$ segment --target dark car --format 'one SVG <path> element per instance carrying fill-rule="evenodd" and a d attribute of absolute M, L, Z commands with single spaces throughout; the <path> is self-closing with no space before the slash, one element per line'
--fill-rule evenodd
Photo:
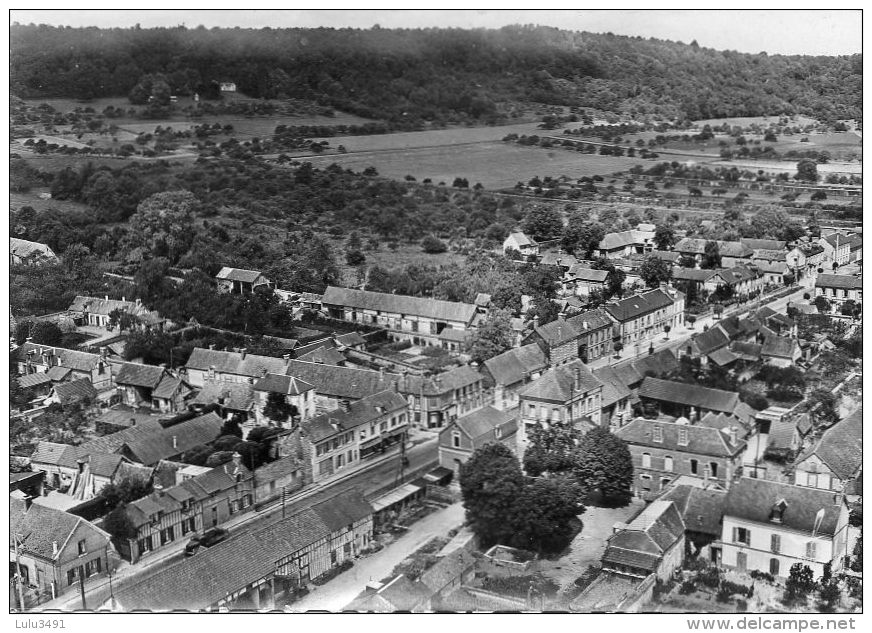
<path fill-rule="evenodd" d="M 207 548 L 217 544 L 227 539 L 230 535 L 229 531 L 222 528 L 215 527 L 205 531 L 203 535 L 194 535 L 185 547 L 185 556 L 190 556 L 195 554 L 201 546 Z"/>

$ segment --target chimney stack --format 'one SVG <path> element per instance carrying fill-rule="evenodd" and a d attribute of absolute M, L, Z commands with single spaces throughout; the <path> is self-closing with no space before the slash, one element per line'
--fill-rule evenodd
<path fill-rule="evenodd" d="M 346 399 L 343 399 L 339 401 L 339 408 L 345 413 L 349 413 L 350 411 L 350 401 Z"/>
<path fill-rule="evenodd" d="M 108 295 L 104 295 L 105 299 L 105 301 L 108 301 L 109 300 L 109 296 Z"/>
<path fill-rule="evenodd" d="M 163 486 L 159 483 L 158 484 L 157 482 L 153 484 L 153 489 L 157 494 L 161 498 L 164 494 Z"/>
<path fill-rule="evenodd" d="M 126 296 L 122 296 L 122 302 L 126 302 Z"/>
<path fill-rule="evenodd" d="M 135 301 L 137 307 L 140 307 L 142 304 L 141 298 L 137 298 Z"/>
<path fill-rule="evenodd" d="M 59 554 L 59 545 L 57 541 L 53 541 L 52 544 L 52 548 L 53 558 L 56 558 Z"/>
<path fill-rule="evenodd" d="M 108 354 L 108 348 L 105 346 L 101 346 L 99 349 L 100 356 L 103 358 L 106 358 Z"/>
<path fill-rule="evenodd" d="M 241 356 L 241 358 L 244 360 L 246 358 L 247 352 L 248 351 L 247 348 L 243 348 L 240 350 Z"/>
<path fill-rule="evenodd" d="M 731 444 L 735 446 L 736 445 L 738 440 L 737 435 L 738 430 L 736 426 L 734 425 L 730 427 L 730 440 Z"/>
<path fill-rule="evenodd" d="M 399 383 L 397 380 L 393 380 L 392 383 L 392 387 L 395 392 L 399 393 Z"/>
<path fill-rule="evenodd" d="M 291 358 L 290 354 L 283 354 L 283 359 L 285 363 L 285 368 L 289 367 Z"/>
<path fill-rule="evenodd" d="M 173 435 L 172 438 L 173 449 L 177 449 L 178 448 L 177 437 L 176 435 Z"/>
<path fill-rule="evenodd" d="M 136 419 L 135 417 L 131 417 L 130 420 L 130 425 L 131 427 L 136 426 Z"/>

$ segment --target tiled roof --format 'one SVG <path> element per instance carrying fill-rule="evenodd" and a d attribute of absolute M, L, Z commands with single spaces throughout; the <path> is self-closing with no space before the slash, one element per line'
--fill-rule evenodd
<path fill-rule="evenodd" d="M 163 611 L 204 609 L 273 573 L 275 561 L 270 554 L 252 534 L 245 532 L 222 543 L 203 549 L 194 556 L 160 568 L 137 583 L 115 590 L 115 599 L 120 608 L 126 611 L 139 610 Z"/>
<path fill-rule="evenodd" d="M 699 283 L 703 283 L 707 281 L 713 276 L 719 272 L 720 270 L 687 268 L 683 267 L 674 267 L 672 270 L 672 278 L 676 281 L 691 281 Z"/>
<path fill-rule="evenodd" d="M 298 360 L 333 365 L 337 365 L 346 361 L 345 356 L 336 348 L 322 346 L 295 357 Z"/>
<path fill-rule="evenodd" d="M 364 519 L 374 513 L 371 505 L 357 489 L 351 489 L 313 505 L 312 509 L 319 517 L 331 532 L 336 532 L 350 526 L 354 523 Z"/>
<path fill-rule="evenodd" d="M 752 257 L 753 260 L 757 260 L 775 262 L 786 262 L 787 256 L 787 252 L 783 250 L 759 249 L 754 249 Z"/>
<path fill-rule="evenodd" d="M 862 278 L 848 275 L 828 274 L 819 274 L 816 280 L 816 287 L 843 289 L 862 289 Z"/>
<path fill-rule="evenodd" d="M 163 376 L 155 389 L 153 390 L 152 397 L 162 399 L 172 399 L 176 394 L 180 387 L 185 383 L 180 379 L 167 373 Z"/>
<path fill-rule="evenodd" d="M 10 237 L 10 254 L 21 259 L 26 259 L 32 256 L 41 256 L 50 259 L 56 259 L 56 255 L 48 245 L 42 243 L 30 241 L 18 238 Z"/>
<path fill-rule="evenodd" d="M 603 385 L 581 360 L 575 360 L 550 370 L 524 387 L 518 394 L 522 397 L 564 403 L 568 401 L 575 395 L 595 389 Z"/>
<path fill-rule="evenodd" d="M 75 467 L 76 463 L 77 452 L 76 447 L 70 445 L 44 441 L 39 441 L 31 458 L 31 462 L 35 464 L 58 465 L 68 467 Z"/>
<path fill-rule="evenodd" d="M 53 390 L 61 404 L 67 404 L 78 399 L 93 400 L 97 395 L 97 391 L 92 384 L 86 377 L 69 382 L 61 382 L 54 385 Z"/>
<path fill-rule="evenodd" d="M 601 403 L 603 408 L 611 406 L 624 399 L 629 398 L 632 394 L 631 390 L 623 383 L 614 369 L 608 365 L 594 370 L 593 371 L 594 376 L 603 384 L 603 389 L 601 399 Z"/>
<path fill-rule="evenodd" d="M 664 251 L 655 249 L 644 255 L 645 257 L 652 256 L 656 257 L 661 260 L 670 262 L 675 263 L 680 259 L 681 255 L 680 253 L 673 251 Z"/>
<path fill-rule="evenodd" d="M 254 384 L 253 389 L 257 391 L 271 392 L 286 395 L 298 395 L 314 389 L 314 386 L 301 379 L 298 379 L 292 376 L 268 373 L 267 375 L 261 378 Z"/>
<path fill-rule="evenodd" d="M 131 427 L 139 423 L 153 419 L 150 415 L 138 412 L 126 407 L 121 406 L 117 406 L 104 411 L 96 420 L 96 422 L 114 426 Z"/>
<path fill-rule="evenodd" d="M 756 279 L 758 275 L 755 272 L 748 268 L 743 266 L 736 266 L 718 271 L 719 276 L 729 285 L 732 286 L 747 280 Z"/>
<path fill-rule="evenodd" d="M 576 339 L 578 335 L 575 329 L 566 321 L 562 319 L 557 319 L 544 325 L 535 327 L 534 330 L 550 348 L 557 347 L 572 341 Z"/>
<path fill-rule="evenodd" d="M 216 372 L 258 378 L 266 372 L 285 374 L 287 366 L 285 359 L 237 352 L 199 348 L 194 348 L 186 364 L 187 368 L 207 371 L 214 365 Z"/>
<path fill-rule="evenodd" d="M 739 356 L 735 354 L 726 347 L 717 349 L 707 354 L 708 358 L 717 365 L 721 367 L 727 366 L 739 359 Z"/>
<path fill-rule="evenodd" d="M 771 529 L 777 530 L 779 524 L 772 522 L 770 518 L 773 507 L 782 500 L 786 503 L 781 524 L 786 528 L 807 533 L 814 532 L 818 512 L 823 509 L 822 518 L 815 533 L 822 535 L 834 535 L 843 501 L 831 491 L 780 483 L 772 481 L 742 477 L 732 484 L 727 494 L 724 515 L 769 525 Z"/>
<path fill-rule="evenodd" d="M 717 241 L 719 248 L 719 252 L 722 257 L 735 257 L 740 258 L 750 256 L 754 250 L 746 246 L 740 242 L 722 241 Z M 709 240 L 698 238 L 683 238 L 676 243 L 674 247 L 674 251 L 681 253 L 703 254 L 705 251 L 705 245 Z"/>
<path fill-rule="evenodd" d="M 521 232 L 516 232 L 512 233 L 508 236 L 516 242 L 518 246 L 535 245 L 535 242 L 528 238 L 525 233 Z"/>
<path fill-rule="evenodd" d="M 500 385 L 510 385 L 520 382 L 533 373 L 545 369 L 548 365 L 547 359 L 542 349 L 535 342 L 505 352 L 485 361 L 484 364 L 496 383 Z"/>
<path fill-rule="evenodd" d="M 429 588 L 432 593 L 437 593 L 456 580 L 465 572 L 475 565 L 476 560 L 471 551 L 461 547 L 441 558 L 421 575 L 420 581 Z"/>
<path fill-rule="evenodd" d="M 100 355 L 61 348 L 26 342 L 16 350 L 20 362 L 26 361 L 28 357 L 28 352 L 32 351 L 33 362 L 37 364 L 47 364 L 48 356 L 57 357 L 57 365 L 77 371 L 89 372 L 97 368 L 101 360 Z"/>
<path fill-rule="evenodd" d="M 748 248 L 755 250 L 761 249 L 765 249 L 779 251 L 783 250 L 787 246 L 785 241 L 765 239 L 757 239 L 743 238 L 739 241 Z"/>
<path fill-rule="evenodd" d="M 679 368 L 680 363 L 671 349 L 664 349 L 640 358 L 632 363 L 633 367 L 642 376 L 648 376 L 661 377 Z"/>
<path fill-rule="evenodd" d="M 738 439 L 735 445 L 731 445 L 729 436 L 716 429 L 695 425 L 679 424 L 641 418 L 636 418 L 614 433 L 631 445 L 655 447 L 682 452 L 723 457 L 731 457 L 741 451 L 745 445 L 744 441 Z M 658 443 L 653 440 L 653 426 L 661 426 L 663 441 Z M 680 445 L 678 441 L 680 428 L 687 431 L 688 441 L 687 445 Z"/>
<path fill-rule="evenodd" d="M 166 369 L 156 366 L 134 363 L 122 363 L 115 374 L 115 383 L 121 385 L 129 385 L 154 389 L 157 387 L 166 372 Z"/>
<path fill-rule="evenodd" d="M 611 250 L 621 248 L 630 245 L 643 245 L 653 240 L 654 232 L 635 230 L 626 230 L 628 231 L 614 232 L 607 233 L 597 246 L 601 250 Z"/>
<path fill-rule="evenodd" d="M 729 350 L 741 360 L 752 361 L 756 361 L 760 359 L 762 350 L 762 345 L 754 343 L 745 343 L 747 342 L 734 341 L 729 345 Z"/>
<path fill-rule="evenodd" d="M 568 275 L 576 280 L 598 283 L 604 283 L 608 276 L 609 272 L 605 270 L 597 270 L 586 267 L 579 264 L 575 264 L 568 270 Z"/>
<path fill-rule="evenodd" d="M 823 462 L 842 480 L 855 476 L 862 464 L 862 408 L 858 408 L 855 412 L 827 429 L 815 445 L 808 449 L 795 462 L 799 464 L 812 455 L 816 455 Z"/>
<path fill-rule="evenodd" d="M 759 261 L 754 263 L 761 273 L 780 274 L 785 274 L 790 270 L 785 262 L 773 262 Z"/>
<path fill-rule="evenodd" d="M 189 404 L 204 405 L 220 403 L 223 407 L 237 411 L 251 411 L 254 405 L 253 384 L 214 380 L 206 380 L 200 392 L 191 400 Z"/>
<path fill-rule="evenodd" d="M 698 385 L 646 377 L 639 390 L 639 397 L 703 408 L 710 410 L 732 413 L 738 402 L 738 393 L 703 387 Z"/>
<path fill-rule="evenodd" d="M 726 347 L 730 342 L 728 337 L 719 327 L 715 326 L 704 332 L 695 334 L 692 339 L 700 354 L 706 355 L 715 350 Z"/>
<path fill-rule="evenodd" d="M 495 440 L 495 429 L 504 425 L 517 417 L 517 409 L 502 411 L 496 409 L 491 406 L 487 406 L 455 419 L 454 424 L 470 438 L 476 447 L 488 440 Z"/>
<path fill-rule="evenodd" d="M 338 433 L 342 433 L 380 418 L 387 413 L 397 414 L 405 410 L 407 403 L 403 396 L 392 390 L 386 390 L 350 403 L 348 412 L 338 409 L 315 417 L 302 423 L 303 428 L 311 443 L 317 443 Z"/>
<path fill-rule="evenodd" d="M 114 476 L 124 459 L 121 455 L 99 454 L 93 454 L 86 458 L 88 462 L 91 473 L 98 476 L 110 478 Z"/>
<path fill-rule="evenodd" d="M 317 394 L 346 399 L 357 400 L 390 388 L 392 383 L 400 378 L 399 375 L 386 372 L 383 376 L 380 372 L 355 368 L 321 364 L 295 360 L 291 360 L 286 371 L 276 372 L 291 375 L 309 384 L 313 385 Z"/>
<path fill-rule="evenodd" d="M 109 537 L 105 532 L 79 517 L 66 512 L 35 503 L 25 510 L 24 502 L 10 497 L 10 546 L 13 535 L 19 535 L 19 548 L 25 553 L 30 553 L 45 559 L 53 560 L 57 558 L 53 552 L 53 543 L 57 543 L 59 550 L 63 551 L 74 531 L 81 525 L 86 529 L 100 535 L 108 543 Z"/>
<path fill-rule="evenodd" d="M 771 357 L 792 359 L 798 350 L 798 343 L 792 338 L 777 336 L 767 336 L 762 346 L 761 353 L 762 357 Z"/>
<path fill-rule="evenodd" d="M 283 558 L 288 557 L 317 541 L 330 535 L 331 531 L 314 509 L 306 508 L 288 516 L 254 533 L 254 538 L 259 547 L 274 564 Z"/>
<path fill-rule="evenodd" d="M 43 385 L 52 385 L 52 379 L 47 372 L 39 372 L 37 373 L 29 374 L 18 377 L 18 383 L 21 388 L 31 388 Z"/>
<path fill-rule="evenodd" d="M 472 385 L 482 380 L 482 375 L 474 368 L 468 365 L 463 365 L 429 377 L 410 375 L 401 378 L 398 382 L 398 389 L 401 393 L 428 396 L 437 396 L 449 394 L 453 391 Z"/>
<path fill-rule="evenodd" d="M 717 537 L 721 537 L 722 531 L 721 525 L 726 498 L 726 491 L 711 487 L 704 488 L 688 485 L 677 485 L 669 487 L 659 498 L 673 503 L 681 515 L 685 525 L 685 530 L 702 533 Z"/>
<path fill-rule="evenodd" d="M 430 593 L 427 587 L 420 582 L 412 580 L 401 574 L 366 599 L 363 604 L 358 606 L 358 610 L 385 611 L 393 612 L 400 611 L 410 611 L 421 608 L 430 599 Z"/>
<path fill-rule="evenodd" d="M 603 307 L 617 322 L 623 323 L 658 310 L 673 305 L 673 299 L 666 293 L 658 289 L 624 299 L 614 303 L 607 304 Z"/>
<path fill-rule="evenodd" d="M 788 449 L 793 446 L 794 438 L 797 432 L 795 421 L 784 417 L 782 417 L 771 421 L 767 441 L 767 449 Z"/>
<path fill-rule="evenodd" d="M 641 382 L 645 376 L 635 367 L 633 363 L 626 363 L 622 364 L 619 364 L 613 367 L 614 370 L 621 382 L 629 387 Z"/>
<path fill-rule="evenodd" d="M 222 267 L 216 276 L 216 279 L 236 281 L 247 283 L 253 283 L 262 273 L 258 271 L 235 268 L 227 267 Z"/>
<path fill-rule="evenodd" d="M 284 476 L 292 474 L 301 469 L 301 464 L 299 459 L 295 456 L 287 456 L 266 464 L 255 470 L 255 476 L 258 481 L 269 481 L 276 480 Z"/>
<path fill-rule="evenodd" d="M 614 534 L 608 538 L 606 549 L 602 559 L 604 564 L 620 564 L 648 570 L 653 572 L 657 567 L 663 555 L 683 537 L 685 526 L 680 514 L 674 504 L 670 501 L 659 499 L 654 501 L 639 514 L 626 528 Z"/>
<path fill-rule="evenodd" d="M 138 438 L 134 440 L 125 442 L 126 448 L 125 452 L 130 455 L 133 460 L 145 465 L 155 464 L 159 461 L 182 453 L 190 449 L 207 443 L 217 439 L 219 431 L 223 424 L 222 419 L 213 412 L 206 414 L 181 423 Z"/>
<path fill-rule="evenodd" d="M 608 314 L 601 308 L 587 311 L 566 320 L 579 334 L 607 327 L 611 327 L 613 323 Z"/>
<path fill-rule="evenodd" d="M 404 315 L 426 317 L 444 321 L 452 321 L 470 324 L 477 311 L 477 307 L 473 304 L 443 301 L 432 299 L 382 293 L 329 286 L 324 294 L 323 303 L 327 305 L 345 306 L 378 311 L 385 313 L 398 313 Z"/>
<path fill-rule="evenodd" d="M 540 265 L 557 266 L 569 268 L 577 263 L 577 258 L 572 255 L 550 252 L 543 254 L 539 262 Z"/>

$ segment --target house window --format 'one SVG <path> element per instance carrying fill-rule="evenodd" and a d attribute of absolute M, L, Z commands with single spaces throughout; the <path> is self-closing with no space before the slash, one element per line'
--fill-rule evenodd
<path fill-rule="evenodd" d="M 83 539 L 78 541 L 77 546 L 77 551 L 79 556 L 86 554 L 87 549 L 86 548 L 86 541 Z"/>
<path fill-rule="evenodd" d="M 817 481 L 818 475 L 815 473 L 811 473 L 807 474 L 807 485 L 811 487 L 817 487 Z"/>
<path fill-rule="evenodd" d="M 662 429 L 658 424 L 653 427 L 653 441 L 661 444 L 663 440 Z"/>
<path fill-rule="evenodd" d="M 454 448 L 459 448 L 460 446 L 460 434 L 455 432 L 452 436 L 452 444 Z"/>
<path fill-rule="evenodd" d="M 651 466 L 651 455 L 648 453 L 643 453 L 642 456 L 642 467 L 645 468 L 650 468 Z"/>
<path fill-rule="evenodd" d="M 678 433 L 678 445 L 683 446 L 687 446 L 689 442 L 688 431 L 686 428 L 679 428 Z"/>
<path fill-rule="evenodd" d="M 85 572 L 88 577 L 92 576 L 101 572 L 101 558 L 97 558 L 93 560 L 86 563 L 85 568 Z"/>
<path fill-rule="evenodd" d="M 742 544 L 746 545 L 750 545 L 750 532 L 747 528 L 735 527 L 733 529 L 733 542 Z"/>
<path fill-rule="evenodd" d="M 661 490 L 665 490 L 668 486 L 671 480 L 668 478 L 661 478 L 660 483 L 660 488 Z"/>
<path fill-rule="evenodd" d="M 651 476 L 642 474 L 644 475 L 640 475 L 640 479 L 641 487 L 643 491 L 650 491 L 651 487 Z"/>
<path fill-rule="evenodd" d="M 776 534 L 771 534 L 771 543 L 770 548 L 773 553 L 780 553 L 781 545 L 781 539 L 780 535 Z"/>
<path fill-rule="evenodd" d="M 670 456 L 665 456 L 664 461 L 664 470 L 668 472 L 672 472 L 673 470 L 673 458 Z"/>
<path fill-rule="evenodd" d="M 230 500 L 229 503 L 229 512 L 231 515 L 235 514 L 238 510 L 238 501 L 236 500 Z"/>
<path fill-rule="evenodd" d="M 181 525 L 181 534 L 184 535 L 190 532 L 195 531 L 195 519 L 193 518 L 182 520 Z"/>
<path fill-rule="evenodd" d="M 72 585 L 75 583 L 76 579 L 76 569 L 74 568 L 67 571 L 67 579 L 68 585 Z"/>
<path fill-rule="evenodd" d="M 146 538 L 139 539 L 138 544 L 139 555 L 141 556 L 146 553 L 152 550 L 152 543 L 151 536 L 144 537 Z"/>
<path fill-rule="evenodd" d="M 690 459 L 690 470 L 693 475 L 698 474 L 698 460 L 694 459 Z"/>
<path fill-rule="evenodd" d="M 360 440 L 364 440 L 365 439 L 367 435 L 366 430 L 365 428 L 361 428 L 359 434 Z"/>
<path fill-rule="evenodd" d="M 780 569 L 780 564 L 779 559 L 775 558 L 771 558 L 769 566 L 769 573 L 773 576 L 778 576 Z"/>
<path fill-rule="evenodd" d="M 816 547 L 817 543 L 814 541 L 809 541 L 806 545 L 806 558 L 811 559 L 816 559 Z"/>
<path fill-rule="evenodd" d="M 160 530 L 160 541 L 161 545 L 174 541 L 174 530 L 172 526 L 166 527 L 168 528 Z"/>
<path fill-rule="evenodd" d="M 716 478 L 718 475 L 718 464 L 715 462 L 711 462 L 709 466 L 710 472 L 711 477 Z"/>

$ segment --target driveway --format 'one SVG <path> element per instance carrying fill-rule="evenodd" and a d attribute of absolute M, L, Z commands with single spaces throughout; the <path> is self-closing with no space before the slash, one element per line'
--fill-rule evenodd
<path fill-rule="evenodd" d="M 375 554 L 357 560 L 352 568 L 321 586 L 310 585 L 311 593 L 289 606 L 292 611 L 310 611 L 315 610 L 340 611 L 349 604 L 364 590 L 367 583 L 371 581 L 378 581 L 390 574 L 394 567 L 419 548 L 436 536 L 445 536 L 450 530 L 461 526 L 465 518 L 462 503 L 458 502 L 427 516 L 414 524 L 408 532 Z"/>

